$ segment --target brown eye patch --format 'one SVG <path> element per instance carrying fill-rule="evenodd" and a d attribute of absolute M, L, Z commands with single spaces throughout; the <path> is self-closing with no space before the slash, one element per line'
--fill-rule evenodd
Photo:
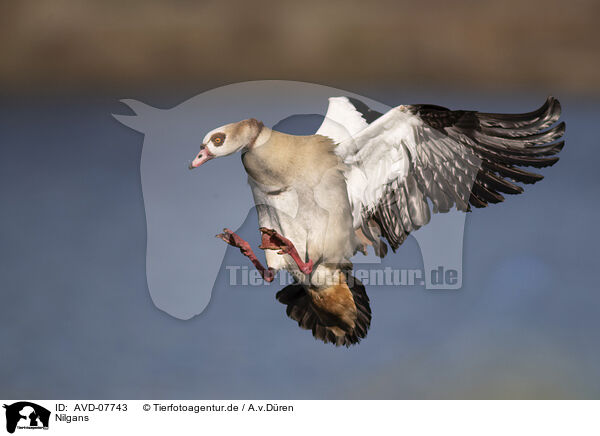
<path fill-rule="evenodd" d="M 211 136 L 211 140 L 215 146 L 220 146 L 224 143 L 226 134 L 222 133 L 216 133 Z"/>

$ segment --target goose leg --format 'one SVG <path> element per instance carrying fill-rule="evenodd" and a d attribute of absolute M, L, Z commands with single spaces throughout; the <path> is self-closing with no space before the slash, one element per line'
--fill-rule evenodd
<path fill-rule="evenodd" d="M 229 229 L 225 228 L 222 233 L 215 236 L 221 239 L 230 245 L 239 248 L 241 253 L 245 256 L 248 257 L 266 282 L 272 282 L 274 279 L 274 272 L 270 269 L 265 268 L 258 259 L 251 248 L 248 242 L 243 239 Z"/>
<path fill-rule="evenodd" d="M 258 247 L 262 249 L 279 250 L 277 254 L 289 254 L 295 262 L 300 270 L 305 274 L 310 274 L 313 269 L 313 262 L 310 258 L 308 262 L 304 262 L 300 257 L 295 247 L 292 242 L 272 229 L 269 229 L 261 226 L 259 230 L 262 232 L 262 244 Z"/>

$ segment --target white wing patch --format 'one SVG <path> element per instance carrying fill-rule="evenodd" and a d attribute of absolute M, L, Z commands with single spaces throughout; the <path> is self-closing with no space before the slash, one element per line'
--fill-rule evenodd
<path fill-rule="evenodd" d="M 329 106 L 323 122 L 316 134 L 328 137 L 337 143 L 339 143 L 353 136 L 368 126 L 366 121 L 350 102 L 347 97 L 333 97 L 329 99 Z"/>
<path fill-rule="evenodd" d="M 477 173 L 480 161 L 468 148 L 426 125 L 416 116 L 406 111 L 402 105 L 391 110 L 357 134 L 339 144 L 335 151 L 348 167 L 347 178 L 349 197 L 353 208 L 354 228 L 360 227 L 365 217 L 371 214 L 381 205 L 382 201 L 398 201 L 397 197 L 384 198 L 393 190 L 400 189 L 411 175 L 420 183 L 419 201 L 424 202 L 426 197 L 432 200 L 435 211 L 447 211 L 454 204 L 458 204 L 462 211 L 467 208 L 471 185 Z M 408 230 L 413 230 L 425 224 L 429 218 L 428 214 L 411 222 Z M 464 165 L 456 165 L 457 161 L 467 161 Z M 446 173 L 445 168 L 451 166 L 453 171 Z"/>
<path fill-rule="evenodd" d="M 348 194 L 353 214 L 353 224 L 356 229 L 360 228 L 370 241 L 378 241 L 380 236 L 385 236 L 394 249 L 402 243 L 409 233 L 428 223 L 430 218 L 429 199 L 432 203 L 434 212 L 447 212 L 455 204 L 459 210 L 467 210 L 471 187 L 479 169 L 480 161 L 468 148 L 423 123 L 421 119 L 407 111 L 403 105 L 391 110 L 353 135 L 340 142 L 335 151 L 347 167 L 345 172 Z M 376 218 L 377 226 L 367 221 Z"/>

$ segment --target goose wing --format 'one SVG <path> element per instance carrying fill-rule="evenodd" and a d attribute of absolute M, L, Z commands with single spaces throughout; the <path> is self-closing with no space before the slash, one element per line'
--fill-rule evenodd
<path fill-rule="evenodd" d="M 387 250 L 382 238 L 395 250 L 401 245 L 409 233 L 429 223 L 431 210 L 435 213 L 447 212 L 453 207 L 461 211 L 471 211 L 471 206 L 480 207 L 504 201 L 504 194 L 519 194 L 523 192 L 522 184 L 537 183 L 544 176 L 523 167 L 541 168 L 553 165 L 559 160 L 556 155 L 563 147 L 564 122 L 557 124 L 561 110 L 558 100 L 550 96 L 541 108 L 532 112 L 520 114 L 500 114 L 448 109 L 440 106 L 420 104 L 399 106 L 383 114 L 371 110 L 362 102 L 344 97 L 331 98 L 325 121 L 317 133 L 331 138 L 337 143 L 336 152 L 346 165 L 347 190 L 353 212 L 354 228 L 360 230 L 382 257 Z"/>

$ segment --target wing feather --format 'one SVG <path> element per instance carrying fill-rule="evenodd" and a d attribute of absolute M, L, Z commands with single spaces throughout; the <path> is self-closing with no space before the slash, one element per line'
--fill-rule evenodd
<path fill-rule="evenodd" d="M 538 110 L 521 114 L 500 114 L 450 110 L 441 106 L 429 105 L 398 106 L 384 114 L 370 110 L 367 105 L 355 99 L 338 97 L 331 98 L 326 120 L 318 133 L 329 136 L 338 143 L 335 151 L 345 164 L 348 192 L 353 211 L 354 224 L 374 245 L 378 254 L 382 256 L 388 251 L 380 238 L 385 238 L 394 252 L 409 234 L 429 222 L 431 212 L 447 212 L 453 208 L 463 211 L 504 201 L 504 194 L 520 194 L 524 188 L 517 183 L 530 184 L 539 181 L 544 177 L 520 167 L 544 168 L 557 162 L 564 143 L 561 139 L 565 131 L 565 122 L 554 125 L 560 118 L 560 103 L 551 96 Z"/>

